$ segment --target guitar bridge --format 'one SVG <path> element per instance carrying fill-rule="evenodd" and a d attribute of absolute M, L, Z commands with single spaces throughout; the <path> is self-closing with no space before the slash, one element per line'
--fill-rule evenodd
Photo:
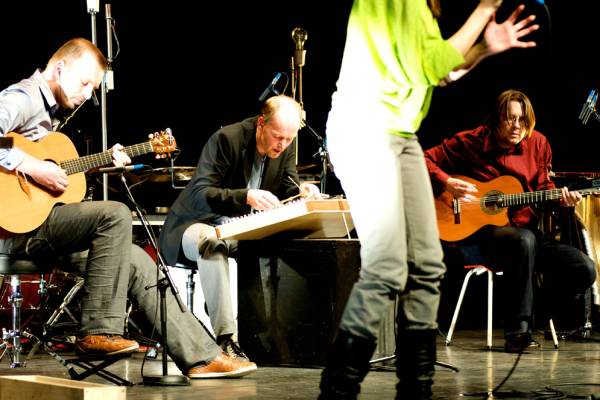
<path fill-rule="evenodd" d="M 452 201 L 453 206 L 454 222 L 456 224 L 460 224 L 461 222 L 461 208 L 460 203 L 458 199 L 454 198 Z"/>

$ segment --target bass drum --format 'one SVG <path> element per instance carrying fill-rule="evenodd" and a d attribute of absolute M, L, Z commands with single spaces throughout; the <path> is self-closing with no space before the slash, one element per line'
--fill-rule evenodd
<path fill-rule="evenodd" d="M 51 285 L 54 279 L 53 274 L 22 274 L 19 276 L 21 285 L 21 292 L 23 299 L 21 305 L 21 316 L 22 320 L 21 324 L 22 328 L 28 327 L 31 321 L 38 316 L 42 306 L 42 297 L 40 293 L 40 281 L 42 277 L 46 283 L 46 288 Z M 12 311 L 12 305 L 10 302 L 10 296 L 12 291 L 11 284 L 11 275 L 0 275 L 0 325 L 7 328 L 11 325 Z"/>
<path fill-rule="evenodd" d="M 595 305 L 600 305 L 600 297 L 599 293 L 600 285 L 600 268 L 599 264 L 600 256 L 600 196 L 593 195 L 584 197 L 582 201 L 575 208 L 575 214 L 577 222 L 582 225 L 584 234 L 584 252 L 593 259 L 596 265 L 596 282 L 594 286 L 594 296 L 593 300 Z"/>

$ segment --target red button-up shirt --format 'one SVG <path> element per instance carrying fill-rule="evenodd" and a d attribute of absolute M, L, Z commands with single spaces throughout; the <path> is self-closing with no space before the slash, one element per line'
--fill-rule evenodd
<path fill-rule="evenodd" d="M 499 147 L 490 127 L 482 126 L 472 130 L 464 131 L 457 134 L 425 152 L 426 163 L 428 168 L 436 196 L 444 191 L 446 181 L 453 175 L 464 175 L 480 181 L 486 182 L 503 175 L 511 175 L 519 180 L 525 191 L 536 191 L 556 188 L 550 179 L 549 174 L 551 168 L 552 154 L 550 146 L 545 136 L 539 132 L 534 130 L 530 137 L 523 139 L 517 146 L 509 150 Z M 534 208 L 525 206 L 517 208 L 510 208 L 509 214 L 512 225 L 520 227 L 537 225 L 537 216 Z"/>

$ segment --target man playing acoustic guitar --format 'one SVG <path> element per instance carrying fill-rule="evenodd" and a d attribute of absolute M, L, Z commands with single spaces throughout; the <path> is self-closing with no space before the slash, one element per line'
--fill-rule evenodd
<path fill-rule="evenodd" d="M 137 246 L 132 245 L 132 229 L 131 212 L 124 204 L 113 201 L 98 201 L 80 202 L 79 200 L 50 207 L 47 219 L 28 231 L 0 226 L 0 253 L 46 260 L 58 256 L 68 257 L 71 253 L 88 251 L 85 263 L 77 266 L 86 280 L 81 307 L 81 322 L 80 335 L 76 342 L 77 352 L 85 354 L 111 354 L 131 352 L 139 348 L 138 343 L 123 337 L 127 297 L 132 301 L 150 322 L 154 321 L 157 304 L 156 291 L 145 289 L 156 284 L 157 268 L 149 255 Z M 51 136 L 57 122 L 53 117 L 59 108 L 73 109 L 91 97 L 94 89 L 99 87 L 107 67 L 106 60 L 97 47 L 86 39 L 77 38 L 68 41 L 54 53 L 44 70 L 36 70 L 32 76 L 17 83 L 0 92 L 0 136 L 10 135 L 42 143 Z M 173 295 L 167 292 L 168 332 L 167 344 L 170 356 L 184 373 L 195 378 L 240 376 L 256 370 L 256 364 L 232 359 L 224 354 L 197 319 L 189 312 L 181 312 Z M 18 177 L 14 188 L 2 186 L 3 198 L 19 198 L 10 191 L 20 192 L 23 201 L 36 196 L 36 189 L 43 188 L 56 197 L 68 191 L 70 180 L 67 167 L 35 157 L 16 141 L 13 149 L 0 149 L 0 177 Z M 120 144 L 112 148 L 112 161 L 117 167 L 131 162 Z M 4 215 L 10 212 L 8 206 L 0 212 Z M 61 262 L 61 268 L 71 267 Z"/>
<path fill-rule="evenodd" d="M 551 293 L 551 298 L 571 299 L 585 292 L 595 280 L 595 266 L 592 260 L 576 248 L 556 241 L 537 229 L 538 216 L 532 203 L 559 198 L 561 206 L 574 206 L 582 200 L 581 193 L 564 188 L 556 189 L 549 176 L 551 168 L 552 154 L 547 138 L 535 129 L 535 115 L 529 99 L 521 91 L 507 90 L 498 96 L 496 108 L 488 123 L 473 130 L 461 132 L 425 152 L 426 161 L 435 193 L 439 227 L 442 240 L 452 241 L 468 237 L 467 242 L 479 244 L 482 255 L 491 267 L 503 271 L 506 292 L 505 317 L 505 350 L 511 352 L 540 347 L 531 335 L 533 311 L 534 272 L 542 272 L 544 276 L 544 293 Z M 516 193 L 502 186 L 487 192 L 476 182 L 500 183 L 513 176 L 520 184 L 519 192 L 525 191 L 524 196 L 501 196 L 502 193 Z M 505 224 L 494 219 L 500 209 L 509 206 Z M 470 216 L 483 218 L 479 221 L 468 220 Z M 551 313 L 553 305 L 545 304 Z M 461 174 L 463 179 L 449 174 Z M 534 196 L 525 196 L 531 192 L 536 192 Z M 488 222 L 484 217 L 489 214 Z"/>

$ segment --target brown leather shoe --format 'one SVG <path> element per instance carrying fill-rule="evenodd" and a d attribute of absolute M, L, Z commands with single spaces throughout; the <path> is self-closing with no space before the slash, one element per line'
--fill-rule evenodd
<path fill-rule="evenodd" d="M 256 364 L 252 362 L 246 362 L 233 359 L 224 354 L 220 354 L 207 365 L 194 367 L 188 370 L 187 375 L 188 377 L 196 379 L 213 378 L 223 378 L 240 377 L 248 374 L 256 370 L 257 368 Z"/>
<path fill-rule="evenodd" d="M 133 352 L 139 348 L 139 345 L 136 341 L 125 339 L 121 336 L 117 335 L 89 335 L 76 341 L 76 349 L 79 354 L 103 354 L 108 355 Z"/>

